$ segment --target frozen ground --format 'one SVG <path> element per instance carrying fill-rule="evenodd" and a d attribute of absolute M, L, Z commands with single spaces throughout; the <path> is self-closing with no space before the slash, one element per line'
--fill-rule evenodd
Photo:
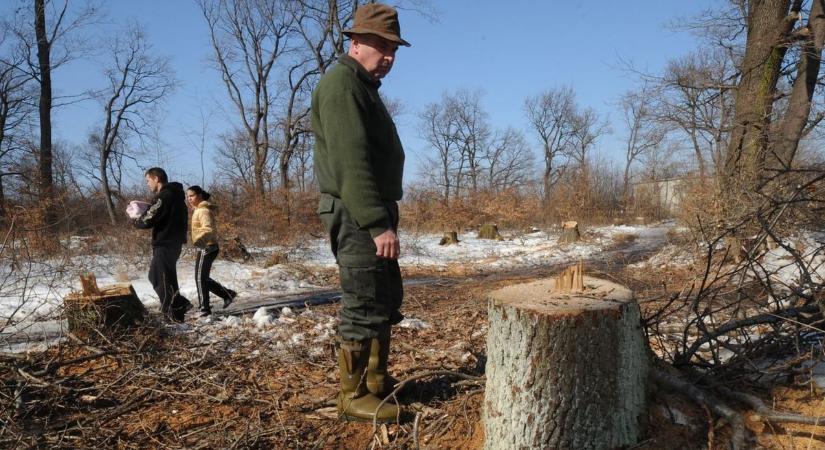
<path fill-rule="evenodd" d="M 478 240 L 474 233 L 458 236 L 461 242 L 457 245 L 439 246 L 440 236 L 432 234 L 402 234 L 402 256 L 399 262 L 404 268 L 438 272 L 452 266 L 472 266 L 492 271 L 554 264 L 588 258 L 613 244 L 617 236 L 636 235 L 633 247 L 639 249 L 659 247 L 670 224 L 649 227 L 615 226 L 593 228 L 585 232 L 583 242 L 560 246 L 557 234 L 540 231 L 525 234 L 503 232 L 504 241 Z M 4 281 L 0 286 L 0 325 L 10 319 L 14 322 L 50 319 L 62 303 L 62 298 L 72 290 L 79 290 L 79 274 L 87 272 L 94 273 L 100 286 L 121 282 L 131 283 L 141 300 L 150 308 L 158 308 L 158 299 L 146 277 L 148 260 L 112 254 L 98 256 L 80 255 L 63 259 L 16 265 L 0 263 L 0 276 Z M 252 249 L 253 254 L 260 255 L 247 264 L 218 259 L 213 266 L 211 277 L 239 292 L 239 301 L 300 293 L 331 287 L 313 284 L 310 280 L 317 278 L 318 272 L 335 268 L 335 262 L 324 239 L 313 239 L 298 247 L 269 247 Z M 181 293 L 196 303 L 197 293 L 193 277 L 193 252 L 186 249 L 177 266 Z M 288 255 L 288 263 L 264 267 L 267 256 L 277 251 Z"/>

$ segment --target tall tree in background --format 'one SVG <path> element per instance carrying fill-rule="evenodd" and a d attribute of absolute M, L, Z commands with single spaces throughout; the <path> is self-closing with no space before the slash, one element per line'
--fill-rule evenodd
<path fill-rule="evenodd" d="M 209 28 L 215 63 L 249 142 L 248 149 L 252 152 L 253 170 L 253 188 L 258 195 L 263 196 L 272 173 L 268 165 L 271 150 L 270 133 L 272 125 L 273 108 L 276 92 L 270 92 L 276 74 L 273 70 L 278 59 L 291 50 L 289 38 L 294 34 L 293 17 L 288 8 L 288 2 L 283 0 L 199 0 L 199 5 Z"/>
<path fill-rule="evenodd" d="M 524 107 L 531 130 L 539 137 L 543 149 L 544 163 L 543 183 L 545 207 L 554 186 L 565 170 L 565 165 L 557 165 L 557 161 L 562 157 L 569 146 L 576 130 L 575 119 L 577 108 L 575 101 L 575 95 L 572 89 L 568 87 L 564 87 L 549 90 L 525 100 Z"/>
<path fill-rule="evenodd" d="M 37 45 L 38 72 L 40 85 L 39 112 L 40 134 L 40 144 L 38 164 L 39 193 L 42 205 L 46 205 L 46 211 L 44 215 L 44 225 L 47 230 L 53 231 L 52 226 L 56 221 L 56 211 L 50 205 L 54 198 L 52 166 L 53 162 L 52 147 L 51 112 L 52 106 L 51 59 L 50 54 L 55 35 L 47 35 L 46 25 L 45 0 L 34 0 L 35 22 L 35 29 Z M 58 30 L 68 4 L 67 0 L 58 16 L 58 21 L 53 30 Z"/>
<path fill-rule="evenodd" d="M 723 172 L 727 147 L 727 139 L 732 115 L 735 68 L 727 52 L 720 50 L 703 50 L 669 62 L 663 77 L 655 83 L 659 86 L 652 100 L 652 108 L 661 124 L 683 135 L 693 150 L 699 177 L 703 179 L 710 175 Z"/>
<path fill-rule="evenodd" d="M 620 101 L 620 105 L 623 115 L 624 124 L 628 134 L 625 141 L 625 164 L 623 176 L 623 201 L 626 207 L 629 203 L 631 171 L 632 165 L 643 155 L 659 146 L 664 139 L 666 134 L 663 127 L 656 121 L 651 106 L 652 100 L 652 90 L 645 84 L 639 91 L 632 91 L 625 94 Z"/>
<path fill-rule="evenodd" d="M 800 140 L 822 117 L 810 120 L 811 102 L 818 79 L 823 42 L 825 38 L 825 22 L 823 0 L 813 0 L 808 11 L 808 20 L 804 25 L 796 27 L 805 13 L 803 0 L 762 0 L 747 2 L 745 13 L 747 35 L 735 100 L 735 109 L 725 163 L 725 182 L 737 181 L 740 186 L 746 188 L 769 174 L 769 170 L 788 168 L 792 165 Z M 790 93 L 779 92 L 779 81 L 785 67 L 796 67 L 796 75 L 792 77 Z M 798 52 L 787 52 L 793 45 L 801 45 Z M 789 54 L 799 56 L 795 61 L 785 61 Z M 786 105 L 776 103 L 789 95 Z"/>
<path fill-rule="evenodd" d="M 57 212 L 52 206 L 55 195 L 53 167 L 54 163 L 51 116 L 52 111 L 57 105 L 52 90 L 52 75 L 57 68 L 70 61 L 83 51 L 87 44 L 79 34 L 80 30 L 97 18 L 97 10 L 91 2 L 85 2 L 83 6 L 70 9 L 68 0 L 32 0 L 31 8 L 21 7 L 16 10 L 15 20 L 7 26 L 15 36 L 22 51 L 26 56 L 26 64 L 21 66 L 39 86 L 38 112 L 40 136 L 37 151 L 37 179 L 38 195 L 42 206 L 45 210 L 43 224 L 47 233 L 55 232 L 54 224 L 57 220 Z"/>
<path fill-rule="evenodd" d="M 440 104 L 436 103 L 428 104 L 419 114 L 419 134 L 436 152 L 435 158 L 430 159 L 427 164 L 432 169 L 426 169 L 425 172 L 432 182 L 441 189 L 443 204 L 448 205 L 453 187 L 453 174 L 455 170 L 456 150 L 458 144 L 456 126 L 449 99 L 445 95 Z"/>
<path fill-rule="evenodd" d="M 487 112 L 483 108 L 481 102 L 481 93 L 477 91 L 472 91 L 465 89 L 460 89 L 452 98 L 452 105 L 455 124 L 456 139 L 466 168 L 466 176 L 469 182 L 469 188 L 473 194 L 478 192 L 480 180 L 483 174 L 482 160 L 491 135 Z M 460 189 L 460 184 L 456 184 L 457 190 Z M 461 172 L 460 178 L 465 174 Z"/>
<path fill-rule="evenodd" d="M 32 88 L 32 77 L 22 69 L 26 59 L 18 47 L 8 39 L 8 28 L 0 32 L 0 46 L 3 50 L 0 60 L 0 219 L 6 216 L 6 194 L 4 181 L 6 177 L 24 175 L 19 166 L 19 158 L 23 151 L 25 143 L 25 133 L 29 131 L 28 126 L 34 103 L 37 95 Z"/>
<path fill-rule="evenodd" d="M 152 108 L 174 89 L 175 81 L 166 59 L 152 56 L 151 48 L 142 29 L 136 25 L 132 25 L 127 32 L 115 38 L 112 48 L 112 66 L 106 69 L 107 87 L 97 94 L 103 102 L 104 121 L 92 140 L 96 147 L 98 176 L 103 192 L 105 205 L 112 225 L 117 223 L 109 174 L 121 164 L 113 164 L 125 157 L 127 134 L 139 135 L 143 133 L 144 125 L 152 120 Z"/>
<path fill-rule="evenodd" d="M 287 196 L 290 188 L 290 160 L 305 140 L 303 136 L 311 131 L 308 126 L 307 118 L 310 110 L 308 97 L 319 78 L 336 60 L 343 52 L 344 35 L 341 31 L 349 27 L 352 20 L 357 2 L 344 2 L 325 0 L 301 0 L 292 3 L 289 9 L 297 36 L 296 40 L 301 42 L 285 61 L 287 98 L 284 110 L 284 117 L 280 125 L 282 133 L 282 146 L 279 155 L 280 184 Z"/>
<path fill-rule="evenodd" d="M 572 134 L 568 148 L 566 153 L 581 175 L 585 182 L 587 181 L 589 170 L 590 155 L 598 139 L 610 132 L 609 128 L 596 111 L 591 108 L 587 108 L 573 116 L 573 121 Z"/>
<path fill-rule="evenodd" d="M 504 130 L 496 133 L 486 147 L 484 156 L 486 175 L 485 179 L 489 192 L 499 192 L 509 189 L 519 188 L 530 182 L 532 178 L 534 165 L 534 157 L 523 133 L 513 128 L 508 127 Z"/>

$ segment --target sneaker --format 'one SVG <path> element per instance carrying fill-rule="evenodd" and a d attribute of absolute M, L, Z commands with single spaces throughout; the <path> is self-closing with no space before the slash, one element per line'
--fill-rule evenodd
<path fill-rule="evenodd" d="M 199 318 L 202 318 L 211 316 L 211 310 L 205 309 L 201 309 L 199 314 L 198 315 Z"/>
<path fill-rule="evenodd" d="M 223 304 L 223 308 L 225 309 L 230 305 L 231 305 L 237 296 L 238 295 L 236 291 L 230 289 L 226 289 L 229 295 L 228 297 L 223 299 L 224 303 Z"/>

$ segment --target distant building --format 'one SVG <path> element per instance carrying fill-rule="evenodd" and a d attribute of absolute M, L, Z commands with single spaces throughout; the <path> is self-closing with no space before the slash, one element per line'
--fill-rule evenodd
<path fill-rule="evenodd" d="M 678 210 L 678 208 L 693 183 L 700 179 L 694 176 L 687 176 L 661 180 L 640 182 L 632 184 L 632 192 L 635 209 L 641 212 L 645 211 L 661 218 L 668 217 L 672 217 Z"/>

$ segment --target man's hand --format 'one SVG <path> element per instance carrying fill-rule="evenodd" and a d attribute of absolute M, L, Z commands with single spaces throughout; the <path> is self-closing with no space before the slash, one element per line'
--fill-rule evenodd
<path fill-rule="evenodd" d="M 400 242 L 397 235 L 392 229 L 389 229 L 374 238 L 374 242 L 377 248 L 376 256 L 394 260 L 399 259 L 400 251 Z"/>

